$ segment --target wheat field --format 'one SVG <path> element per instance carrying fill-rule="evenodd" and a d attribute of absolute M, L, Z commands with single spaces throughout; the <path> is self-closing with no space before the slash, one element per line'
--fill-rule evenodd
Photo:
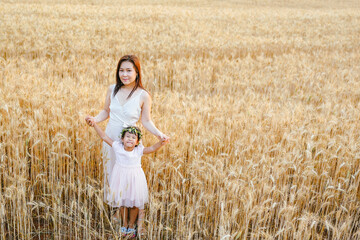
<path fill-rule="evenodd" d="M 144 86 L 151 93 L 153 101 L 152 118 L 157 127 L 171 137 L 171 142 L 157 153 L 143 157 L 143 168 L 149 185 L 150 203 L 146 209 L 146 230 L 150 239 L 360 239 L 360 5 L 359 1 L 311 0 L 239 0 L 209 1 L 146 0 L 125 1 L 95 0 L 33 1 L 0 1 L 0 239 L 120 239 L 110 219 L 110 209 L 103 203 L 101 142 L 93 130 L 86 125 L 84 118 L 87 114 L 95 115 L 101 110 L 108 85 L 115 83 L 116 62 L 125 54 L 135 54 L 141 60 Z M 145 131 L 144 145 L 154 144 L 157 139 Z"/>

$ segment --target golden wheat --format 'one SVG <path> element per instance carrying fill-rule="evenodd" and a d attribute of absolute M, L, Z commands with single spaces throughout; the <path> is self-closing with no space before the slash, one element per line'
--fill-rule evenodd
<path fill-rule="evenodd" d="M 192 1 L 158 0 L 151 3 L 144 1 L 52 1 L 38 0 L 31 3 L 24 1 L 4 1 L 0 6 L 0 124 L 0 239 L 114 239 L 119 238 L 109 217 L 109 209 L 103 202 L 101 144 L 93 130 L 85 125 L 85 114 L 96 114 L 102 107 L 107 87 L 115 82 L 115 70 L 118 59 L 124 54 L 137 54 L 141 60 L 145 86 L 153 96 L 153 120 L 160 129 L 172 137 L 172 142 L 159 152 L 142 160 L 150 191 L 150 203 L 146 210 L 146 227 L 149 239 L 360 239 L 360 179 L 359 175 L 360 155 L 360 7 L 357 1 L 280 1 Z M 149 133 L 145 133 L 145 146 L 155 141 Z"/>

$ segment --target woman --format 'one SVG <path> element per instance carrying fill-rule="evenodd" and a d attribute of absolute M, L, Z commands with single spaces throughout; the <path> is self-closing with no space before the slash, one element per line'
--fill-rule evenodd
<path fill-rule="evenodd" d="M 116 73 L 116 84 L 110 86 L 108 89 L 103 110 L 96 117 L 88 116 L 85 119 L 90 126 L 94 123 L 98 123 L 103 121 L 110 117 L 105 132 L 113 141 L 118 140 L 123 128 L 136 125 L 141 116 L 141 123 L 150 132 L 161 140 L 168 141 L 170 138 L 157 129 L 151 119 L 151 98 L 149 94 L 142 86 L 140 61 L 135 55 L 126 55 L 121 58 L 118 63 Z M 115 154 L 111 147 L 104 143 L 103 144 L 104 170 L 104 200 L 109 193 L 108 188 L 108 178 L 115 163 Z M 142 229 L 142 224 L 144 216 L 144 212 L 143 210 L 139 212 L 138 225 L 138 232 L 141 233 Z M 118 213 L 116 213 L 115 218 L 119 219 Z"/>

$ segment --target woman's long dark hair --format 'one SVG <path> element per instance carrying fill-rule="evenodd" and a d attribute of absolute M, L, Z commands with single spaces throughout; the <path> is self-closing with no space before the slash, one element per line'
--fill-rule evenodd
<path fill-rule="evenodd" d="M 130 93 L 127 98 L 130 98 L 136 89 L 139 87 L 143 89 L 144 89 L 141 79 L 141 71 L 140 62 L 138 58 L 134 55 L 124 55 L 119 61 L 117 66 L 116 75 L 116 84 L 115 86 L 113 95 L 115 96 L 122 86 L 124 86 L 125 85 L 121 82 L 119 74 L 120 67 L 123 62 L 131 62 L 133 65 L 137 75 L 135 81 L 135 85 L 131 92 Z"/>

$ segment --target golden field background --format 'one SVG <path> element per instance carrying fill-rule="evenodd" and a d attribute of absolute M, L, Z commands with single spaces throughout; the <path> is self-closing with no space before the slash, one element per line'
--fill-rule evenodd
<path fill-rule="evenodd" d="M 172 137 L 171 143 L 157 153 L 143 158 L 143 166 L 149 185 L 150 203 L 146 211 L 146 227 L 149 239 L 360 239 L 360 168 L 360 7 L 358 1 L 317 1 L 313 0 L 291 1 L 117 1 L 1 1 L 0 8 L 0 121 L 0 239 L 118 239 L 109 217 L 109 209 L 103 204 L 101 143 L 94 131 L 85 124 L 84 117 L 88 114 L 97 114 L 102 107 L 108 85 L 115 83 L 116 62 L 125 54 L 137 54 L 142 64 L 144 85 L 153 97 L 152 117 L 157 127 Z M 144 145 L 153 143 L 157 140 L 146 132 Z"/>

